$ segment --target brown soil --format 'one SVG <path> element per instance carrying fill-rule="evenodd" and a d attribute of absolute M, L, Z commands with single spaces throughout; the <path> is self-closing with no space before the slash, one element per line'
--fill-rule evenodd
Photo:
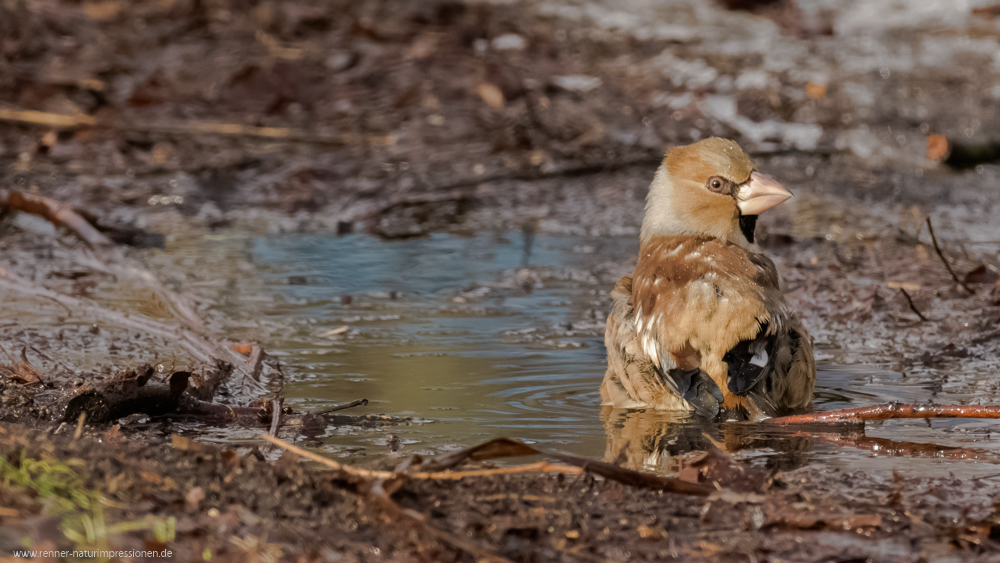
<path fill-rule="evenodd" d="M 301 464 L 291 453 L 269 462 L 256 448 L 244 453 L 181 441 L 147 440 L 140 444 L 90 430 L 78 440 L 64 434 L 48 436 L 7 425 L 0 435 L 0 447 L 8 463 L 22 458 L 76 460 L 87 487 L 102 491 L 115 508 L 105 509 L 107 521 L 136 521 L 149 514 L 176 518 L 176 538 L 167 544 L 175 560 L 199 560 L 207 551 L 215 561 L 479 561 L 502 557 L 512 561 L 747 560 L 850 561 L 995 560 L 1000 547 L 992 497 L 999 491 L 993 480 L 962 482 L 955 479 L 907 479 L 809 468 L 773 474 L 729 459 L 717 451 L 687 459 L 696 479 L 722 487 L 710 498 L 667 493 L 623 485 L 587 475 L 521 474 L 454 480 L 409 480 L 392 495 L 398 506 L 426 520 L 421 525 L 384 506 L 369 490 L 373 483 Z M 5 512 L 0 537 L 4 549 L 13 550 L 27 537 L 36 549 L 75 549 L 44 514 L 44 503 L 14 487 L 0 492 Z M 149 531 L 114 534 L 110 549 L 157 550 L 164 548 Z"/>

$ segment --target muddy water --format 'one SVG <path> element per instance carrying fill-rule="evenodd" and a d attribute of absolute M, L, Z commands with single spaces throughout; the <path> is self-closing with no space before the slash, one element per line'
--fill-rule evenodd
<path fill-rule="evenodd" d="M 220 299 L 219 314 L 239 320 L 230 331 L 236 336 L 255 333 L 284 366 L 286 404 L 301 411 L 317 411 L 363 397 L 371 403 L 352 412 L 385 413 L 413 417 L 413 424 L 381 430 L 348 427 L 329 430 L 318 450 L 330 456 L 358 462 L 381 456 L 440 453 L 504 435 L 597 458 L 625 455 L 631 465 L 662 472 L 671 471 L 670 455 L 705 446 L 705 433 L 759 462 L 788 467 L 817 461 L 846 469 L 900 469 L 911 475 L 944 473 L 985 475 L 997 469 L 981 462 L 906 457 L 893 458 L 801 432 L 771 431 L 735 424 L 710 424 L 661 413 L 601 410 L 597 390 L 604 372 L 603 325 L 609 290 L 637 250 L 636 238 L 551 236 L 520 233 L 484 233 L 469 237 L 442 235 L 387 243 L 366 235 L 192 236 L 171 245 L 168 252 L 193 264 L 217 261 L 220 274 L 227 266 L 227 254 L 238 254 L 245 263 Z M 897 366 L 883 364 L 837 365 L 821 359 L 836 357 L 835 342 L 817 342 L 821 362 L 815 403 L 820 411 L 889 401 L 956 403 L 976 398 L 976 382 L 927 369 L 905 373 Z M 993 449 L 989 421 L 933 420 L 868 423 L 867 437 Z"/>

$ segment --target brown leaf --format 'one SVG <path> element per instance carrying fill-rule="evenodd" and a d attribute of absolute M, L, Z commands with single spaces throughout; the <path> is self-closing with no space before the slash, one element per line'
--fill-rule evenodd
<path fill-rule="evenodd" d="M 808 82 L 806 86 L 806 93 L 809 98 L 817 99 L 825 97 L 827 88 L 826 85 Z"/>
<path fill-rule="evenodd" d="M 13 358 L 4 351 L 8 358 L 13 363 L 7 366 L 0 366 L 0 373 L 6 372 L 6 375 L 15 382 L 24 385 L 29 385 L 41 383 L 45 380 L 41 373 L 31 365 L 26 356 L 26 348 L 22 348 L 20 362 L 15 362 Z"/>
<path fill-rule="evenodd" d="M 933 134 L 928 137 L 927 144 L 927 158 L 930 160 L 936 160 L 948 155 L 948 141 L 943 135 Z"/>
<path fill-rule="evenodd" d="M 993 284 L 1000 280 L 1000 275 L 983 265 L 980 265 L 967 273 L 962 281 L 967 284 Z"/>
<path fill-rule="evenodd" d="M 505 103 L 503 94 L 497 86 L 489 83 L 482 83 L 477 87 L 477 92 L 482 99 L 490 106 L 496 109 L 502 109 Z"/>
<path fill-rule="evenodd" d="M 882 518 L 879 514 L 871 515 L 859 514 L 857 515 L 853 515 L 847 518 L 846 525 L 851 529 L 862 527 L 880 527 L 882 523 Z"/>
<path fill-rule="evenodd" d="M 115 18 L 121 11 L 123 7 L 123 3 L 117 0 L 112 0 L 101 2 L 88 2 L 83 5 L 84 14 L 89 18 L 96 21 L 107 21 Z"/>

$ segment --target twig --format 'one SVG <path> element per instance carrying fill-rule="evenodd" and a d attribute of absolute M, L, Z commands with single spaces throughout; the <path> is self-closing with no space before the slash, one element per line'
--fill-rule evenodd
<path fill-rule="evenodd" d="M 37 215 L 44 218 L 57 227 L 64 227 L 70 230 L 95 250 L 111 247 L 115 244 L 68 206 L 50 198 L 34 194 L 19 192 L 15 191 L 9 194 L 6 201 L 0 200 L 0 205 L 5 205 L 15 210 Z"/>
<path fill-rule="evenodd" d="M 333 469 L 339 471 L 361 478 L 372 479 L 382 479 L 395 478 L 398 474 L 391 471 L 382 471 L 365 469 L 339 463 L 333 460 L 303 449 L 283 441 L 269 434 L 262 434 L 262 439 L 302 457 L 315 461 Z"/>
<path fill-rule="evenodd" d="M 585 472 L 583 468 L 568 465 L 554 464 L 542 461 L 518 466 L 492 469 L 461 471 L 423 472 L 417 472 L 407 476 L 419 479 L 461 479 L 467 477 L 476 477 L 519 473 L 535 471 L 542 472 L 551 472 L 575 475 Z"/>
<path fill-rule="evenodd" d="M 443 479 L 456 480 L 469 477 L 477 477 L 533 471 L 552 472 L 562 472 L 572 474 L 580 473 L 584 470 L 576 467 L 550 464 L 546 462 L 540 462 L 522 466 L 485 470 L 457 471 L 423 472 L 407 473 L 406 477 L 416 479 Z M 401 476 L 400 472 L 371 470 L 343 464 L 280 440 L 272 435 L 264 434 L 262 438 L 270 443 L 335 470 L 344 472 L 361 478 L 387 479 Z"/>
<path fill-rule="evenodd" d="M 265 355 L 261 347 L 257 345 L 253 345 L 251 349 L 251 353 L 247 361 L 249 375 L 254 380 L 260 382 L 260 375 L 262 368 Z"/>
<path fill-rule="evenodd" d="M 368 404 L 368 399 L 362 398 L 343 405 L 339 405 L 326 410 L 322 411 L 316 414 L 322 415 L 359 406 L 363 406 Z"/>
<path fill-rule="evenodd" d="M 78 418 L 77 427 L 74 433 L 73 437 L 73 441 L 78 440 L 82 434 L 85 423 L 87 416 L 87 412 L 81 412 Z"/>
<path fill-rule="evenodd" d="M 283 397 L 277 397 L 271 401 L 272 412 L 271 413 L 271 418 L 270 435 L 276 437 L 280 428 L 282 416 Z"/>
<path fill-rule="evenodd" d="M 921 320 L 925 322 L 929 322 L 929 319 L 922 314 L 917 308 L 914 303 L 911 297 L 905 289 L 899 286 L 899 290 L 908 302 L 910 308 Z"/>
<path fill-rule="evenodd" d="M 376 136 L 369 135 L 361 137 L 349 134 L 327 134 L 283 127 L 261 127 L 230 123 L 195 121 L 165 122 L 117 121 L 103 121 L 87 114 L 69 115 L 17 109 L 0 108 L 0 121 L 29 125 L 37 125 L 60 129 L 101 129 L 147 133 L 159 133 L 181 135 L 210 135 L 238 136 L 276 140 L 281 140 L 338 146 L 363 143 L 382 146 L 395 144 L 394 135 Z"/>
<path fill-rule="evenodd" d="M 785 416 L 765 420 L 763 424 L 776 424 L 780 425 L 795 424 L 826 423 L 848 422 L 853 423 L 876 420 L 926 418 L 975 418 L 1000 419 L 1000 406 L 946 405 L 916 405 L 893 402 L 873 406 L 832 411 L 820 413 Z"/>
<path fill-rule="evenodd" d="M 935 251 L 943 263 L 950 274 L 953 280 L 966 290 L 971 296 L 975 292 L 962 281 L 961 281 L 943 254 L 940 248 L 934 232 L 930 216 L 926 216 L 926 221 Z"/>

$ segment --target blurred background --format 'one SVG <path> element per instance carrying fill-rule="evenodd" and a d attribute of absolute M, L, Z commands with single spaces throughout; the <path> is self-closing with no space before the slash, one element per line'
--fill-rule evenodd
<path fill-rule="evenodd" d="M 366 396 L 369 410 L 416 417 L 408 429 L 337 430 L 318 437 L 316 445 L 331 455 L 354 457 L 440 452 L 501 434 L 547 442 L 599 457 L 623 430 L 677 445 L 677 419 L 634 422 L 628 413 L 599 413 L 597 388 L 604 371 L 603 324 L 613 283 L 632 268 L 647 185 L 666 148 L 712 136 L 733 138 L 797 197 L 761 220 L 761 242 L 778 263 L 791 303 L 802 312 L 823 363 L 817 403 L 839 408 L 891 399 L 950 402 L 993 399 L 997 387 L 979 374 L 996 368 L 994 284 L 1000 235 L 996 212 L 1000 148 L 1000 5 L 993 0 L 611 0 L 494 1 L 0 0 L 0 188 L 36 192 L 71 204 L 153 268 L 169 286 L 194 297 L 214 328 L 234 340 L 258 341 L 285 366 L 287 405 L 310 411 Z M 3 266 L 54 288 L 92 297 L 111 307 L 168 316 L 142 292 L 85 272 L 69 244 L 42 222 L 20 215 L 4 219 L 0 250 Z M 78 340 L 50 339 L 54 354 L 82 372 L 144 361 L 186 362 L 179 351 L 117 345 L 114 337 L 89 337 L 82 325 Z M 928 215 L 962 275 L 979 270 L 982 298 L 958 300 L 922 226 Z M 28 316 L 0 327 L 11 343 L 56 335 L 59 307 L 33 304 Z M 911 438 L 989 434 L 978 422 L 900 423 Z M 917 308 L 936 322 L 917 324 L 898 287 L 907 284 Z M 801 444 L 764 448 L 763 456 L 800 455 Z M 821 452 L 833 463 L 842 450 L 827 444 Z"/>

